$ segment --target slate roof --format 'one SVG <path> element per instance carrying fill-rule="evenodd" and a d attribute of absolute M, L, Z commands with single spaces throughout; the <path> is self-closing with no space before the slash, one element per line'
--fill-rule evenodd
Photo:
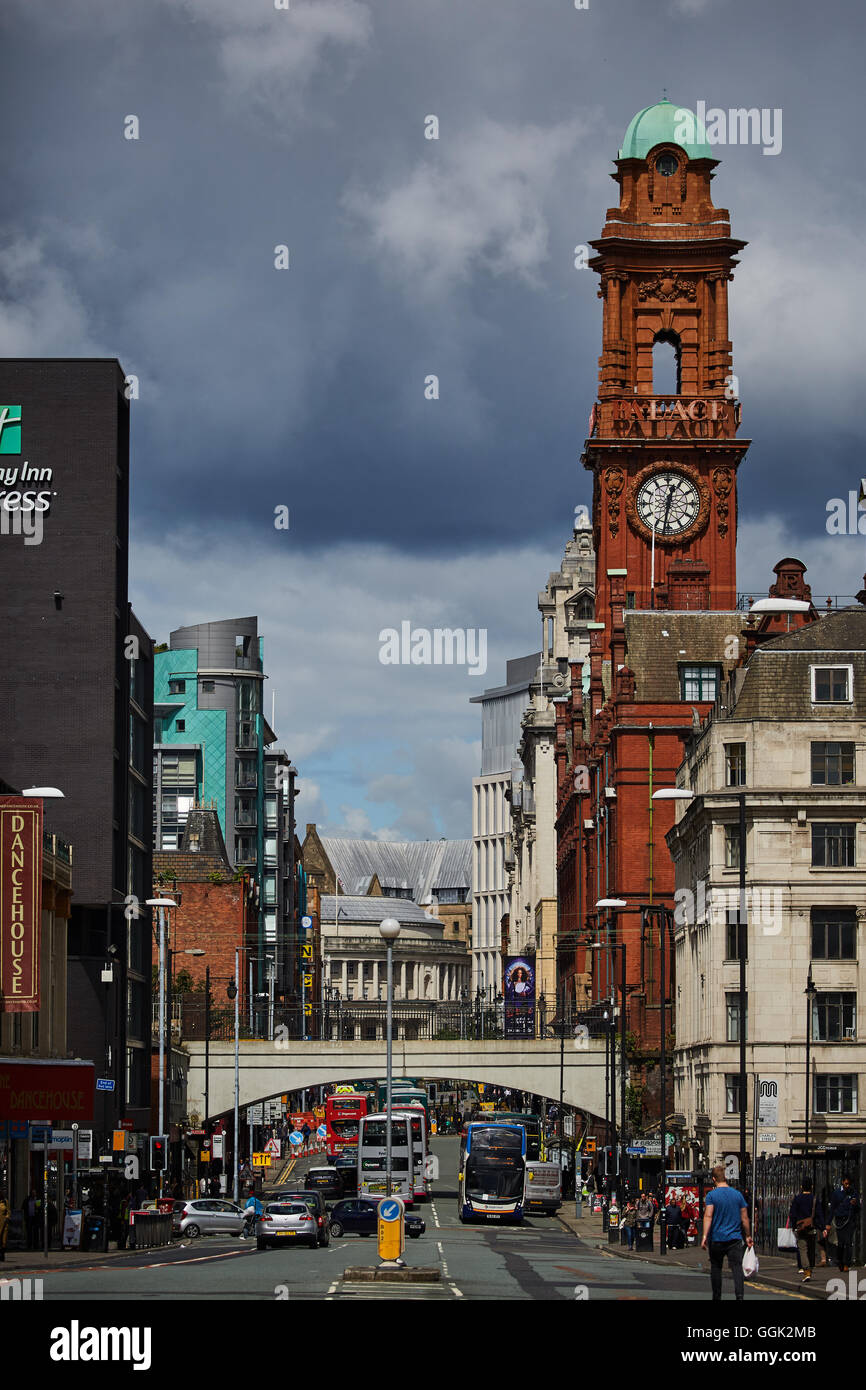
<path fill-rule="evenodd" d="M 677 702 L 681 700 L 679 670 L 680 665 L 702 665 L 719 664 L 727 671 L 737 663 L 735 658 L 725 657 L 727 638 L 741 635 L 746 617 L 741 611 L 703 611 L 627 610 L 624 616 L 627 648 L 625 662 L 636 678 L 635 690 L 636 700 L 652 702 Z"/>
<path fill-rule="evenodd" d="M 347 894 L 360 895 L 366 894 L 374 873 L 383 889 L 401 889 L 410 891 L 415 903 L 429 904 L 437 889 L 471 887 L 472 840 L 449 840 L 406 842 L 369 841 L 321 837 L 322 847 Z M 386 898 L 385 902 L 394 903 L 394 898 Z"/>
<path fill-rule="evenodd" d="M 436 918 L 427 914 L 423 908 L 413 901 L 340 894 L 336 895 L 324 895 L 321 899 L 320 920 L 323 931 L 334 927 L 336 911 L 340 927 L 349 926 L 354 923 L 367 923 L 376 925 L 387 917 L 394 917 L 403 925 L 410 927 L 426 927 L 432 929 L 434 935 L 441 936 L 444 931 L 443 924 Z"/>
<path fill-rule="evenodd" d="M 829 614 L 794 632 L 783 634 L 766 642 L 755 650 L 745 671 L 731 718 L 735 720 L 766 718 L 800 720 L 813 718 L 817 720 L 866 718 L 866 608 L 856 605 Z M 816 704 L 812 702 L 810 667 L 816 665 L 853 665 L 853 701 L 843 704 Z"/>

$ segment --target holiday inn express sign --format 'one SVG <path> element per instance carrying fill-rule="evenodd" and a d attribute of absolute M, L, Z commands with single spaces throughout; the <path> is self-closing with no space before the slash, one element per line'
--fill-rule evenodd
<path fill-rule="evenodd" d="M 0 797 L 0 998 L 4 1013 L 36 1013 L 39 1009 L 39 984 L 41 921 L 42 801 L 15 797 Z"/>

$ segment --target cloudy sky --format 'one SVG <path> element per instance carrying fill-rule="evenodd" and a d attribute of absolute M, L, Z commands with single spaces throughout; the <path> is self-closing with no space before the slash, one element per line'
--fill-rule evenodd
<path fill-rule="evenodd" d="M 182 623 L 258 613 L 281 742 L 302 769 L 299 817 L 344 833 L 420 837 L 470 833 L 470 782 L 480 760 L 480 715 L 468 698 L 503 680 L 505 660 L 539 647 L 536 593 L 559 562 L 576 504 L 590 502 L 589 476 L 578 463 L 596 379 L 602 313 L 594 274 L 573 269 L 574 247 L 598 235 L 616 190 L 608 176 L 630 116 L 663 94 L 685 106 L 781 108 L 782 152 L 766 157 L 759 146 L 721 148 L 714 195 L 748 245 L 731 291 L 732 335 L 745 432 L 754 442 L 740 473 L 739 589 L 765 594 L 776 558 L 800 555 L 816 594 L 857 592 L 866 563 L 866 538 L 827 535 L 827 505 L 866 473 L 862 444 L 863 260 L 861 9 L 847 0 L 590 0 L 587 9 L 559 0 L 289 0 L 72 0 L 6 0 L 0 18 L 5 136 L 0 244 L 0 356 L 113 355 L 141 382 L 133 417 L 133 601 L 157 640 Z M 415 626 L 488 629 L 488 670 L 381 665 L 378 632 L 407 620 Z M 439 377 L 439 400 L 425 399 L 425 378 Z M 438 118 L 439 140 L 424 139 L 427 117 Z M 277 246 L 288 246 L 288 270 L 274 267 Z M 289 529 L 274 529 L 278 507 L 289 508 Z"/>

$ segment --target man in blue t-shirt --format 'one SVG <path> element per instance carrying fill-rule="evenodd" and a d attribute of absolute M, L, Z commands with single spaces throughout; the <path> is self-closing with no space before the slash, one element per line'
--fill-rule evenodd
<path fill-rule="evenodd" d="M 724 1165 L 718 1165 L 711 1170 L 716 1188 L 706 1195 L 701 1247 L 710 1251 L 712 1297 L 714 1301 L 721 1300 L 723 1262 L 726 1254 L 734 1281 L 735 1298 L 739 1301 L 744 1299 L 744 1280 L 742 1268 L 743 1246 L 743 1233 L 748 1247 L 752 1245 L 748 1213 L 743 1196 L 726 1183 Z"/>

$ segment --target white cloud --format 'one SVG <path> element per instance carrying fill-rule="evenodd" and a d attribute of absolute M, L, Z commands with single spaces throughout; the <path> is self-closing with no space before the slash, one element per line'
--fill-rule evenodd
<path fill-rule="evenodd" d="M 423 298 L 433 297 L 482 268 L 495 275 L 511 274 L 533 283 L 549 254 L 549 228 L 543 205 L 563 179 L 563 162 L 574 158 L 585 124 L 576 119 L 544 128 L 536 125 L 507 125 L 486 119 L 470 131 L 446 130 L 438 141 L 424 141 L 424 155 L 408 175 L 371 191 L 357 186 L 344 195 L 345 208 L 365 225 L 372 247 L 386 270 L 395 271 Z"/>
<path fill-rule="evenodd" d="M 26 238 L 22 236 L 0 247 L 0 357 L 76 356 L 111 356 L 93 336 L 87 311 L 72 283 L 71 277 L 50 255 L 42 238 Z"/>
<path fill-rule="evenodd" d="M 290 10 L 276 10 L 271 0 L 204 0 L 162 0 L 176 12 L 186 13 L 195 21 L 211 27 L 219 37 L 220 61 L 233 93 L 265 106 L 297 109 L 302 94 L 314 75 L 338 52 L 342 58 L 351 57 L 367 46 L 373 33 L 370 7 L 356 0 L 292 0 Z"/>

